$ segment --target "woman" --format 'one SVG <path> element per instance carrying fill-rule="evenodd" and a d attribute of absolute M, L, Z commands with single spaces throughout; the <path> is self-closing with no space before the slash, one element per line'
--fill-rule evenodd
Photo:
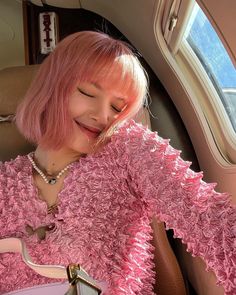
<path fill-rule="evenodd" d="M 156 134 L 130 120 L 144 103 L 147 91 L 147 78 L 139 62 L 127 45 L 104 34 L 86 31 L 74 34 L 64 39 L 43 63 L 16 115 L 16 122 L 19 129 L 26 138 L 37 145 L 36 151 L 1 165 L 0 182 L 1 238 L 14 236 L 24 240 L 34 261 L 39 264 L 55 264 L 66 265 L 75 261 L 81 264 L 93 278 L 106 284 L 105 295 L 134 294 L 146 294 L 153 295 L 152 284 L 154 279 L 152 255 L 150 219 L 154 215 L 175 231 L 175 236 L 181 238 L 193 254 L 201 257 L 215 273 L 219 284 L 223 286 L 227 295 L 232 295 L 236 293 L 235 246 L 235 225 L 236 213 L 227 196 L 215 192 L 212 184 L 207 184 L 201 181 L 202 174 L 191 171 L 188 164 L 179 157 L 179 152 L 175 150 Z M 44 283 L 52 281 L 34 273 L 25 266 L 20 257 L 13 254 L 3 254 L 0 261 L 0 293 Z M 18 269 L 17 275 L 5 277 L 13 269 Z"/>

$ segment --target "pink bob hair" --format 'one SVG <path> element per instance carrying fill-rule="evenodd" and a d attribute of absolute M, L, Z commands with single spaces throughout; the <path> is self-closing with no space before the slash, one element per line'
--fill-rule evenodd
<path fill-rule="evenodd" d="M 79 82 L 98 82 L 102 79 L 109 81 L 111 71 L 120 71 L 120 77 L 119 81 L 110 81 L 112 83 L 127 95 L 128 101 L 124 110 L 120 113 L 118 117 L 106 131 L 101 134 L 100 141 L 110 135 L 118 124 L 136 114 L 145 101 L 147 92 L 147 76 L 138 59 L 128 45 L 122 41 L 114 39 L 104 33 L 89 31 L 82 31 L 68 36 L 59 43 L 55 49 L 44 61 L 40 67 L 24 99 L 17 109 L 16 118 L 16 124 L 21 133 L 30 141 L 36 144 L 40 144 L 48 148 L 55 149 L 60 149 L 69 137 L 72 129 L 72 121 L 68 109 L 68 100 Z"/>

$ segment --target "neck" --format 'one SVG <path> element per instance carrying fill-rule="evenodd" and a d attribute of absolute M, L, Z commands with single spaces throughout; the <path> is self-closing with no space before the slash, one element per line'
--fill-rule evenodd
<path fill-rule="evenodd" d="M 67 150 L 63 149 L 57 150 L 49 150 L 45 149 L 40 146 L 38 146 L 34 154 L 35 163 L 36 162 L 40 169 L 44 170 L 47 174 L 52 175 L 56 174 L 59 171 L 65 168 L 67 165 L 76 161 L 80 158 L 81 155 L 72 151 Z"/>

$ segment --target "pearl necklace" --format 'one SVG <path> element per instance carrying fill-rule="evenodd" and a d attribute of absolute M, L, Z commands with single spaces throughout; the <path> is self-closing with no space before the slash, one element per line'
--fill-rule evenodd
<path fill-rule="evenodd" d="M 27 156 L 33 167 L 38 173 L 46 183 L 51 185 L 56 184 L 58 179 L 70 168 L 71 164 L 69 164 L 64 168 L 55 176 L 52 177 L 48 179 L 48 178 L 37 166 L 30 154 L 27 155 Z"/>

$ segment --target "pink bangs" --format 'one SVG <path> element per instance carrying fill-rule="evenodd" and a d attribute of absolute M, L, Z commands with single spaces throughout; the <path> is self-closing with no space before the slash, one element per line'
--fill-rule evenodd
<path fill-rule="evenodd" d="M 146 72 L 145 72 L 137 58 L 127 46 L 124 52 L 118 54 L 117 52 L 111 52 L 109 58 L 107 56 L 107 52 L 94 52 L 94 56 L 90 57 L 92 61 L 86 67 L 82 67 L 78 77 L 78 82 L 91 82 L 100 84 L 101 81 L 113 89 L 122 94 L 122 96 L 127 97 L 127 105 L 124 111 L 123 111 L 112 125 L 110 130 L 113 130 L 115 126 L 124 120 L 132 117 L 136 114 L 146 101 L 147 89 L 148 85 Z M 124 46 L 123 42 L 114 40 L 114 41 L 119 42 Z M 118 73 L 117 74 L 114 79 L 114 73 Z"/>

